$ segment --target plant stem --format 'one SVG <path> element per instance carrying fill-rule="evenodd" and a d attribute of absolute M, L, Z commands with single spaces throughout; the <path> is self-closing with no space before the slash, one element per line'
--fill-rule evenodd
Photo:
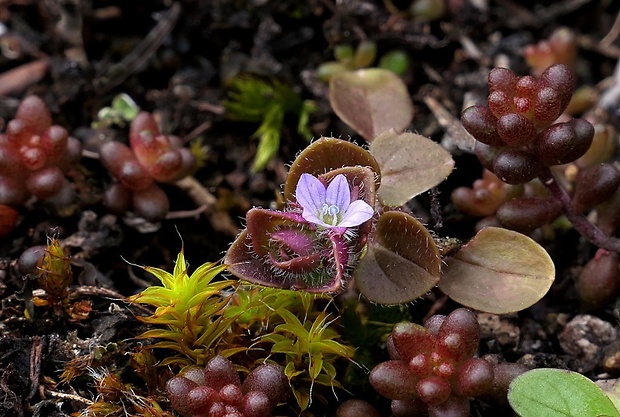
<path fill-rule="evenodd" d="M 565 189 L 559 185 L 549 168 L 544 168 L 539 174 L 539 178 L 545 187 L 550 191 L 552 195 L 560 201 L 563 207 L 563 211 L 565 215 L 579 233 L 589 241 L 600 248 L 615 252 L 620 254 L 620 239 L 608 236 L 600 229 L 589 221 L 583 214 L 575 213 L 572 208 L 571 198 Z"/>

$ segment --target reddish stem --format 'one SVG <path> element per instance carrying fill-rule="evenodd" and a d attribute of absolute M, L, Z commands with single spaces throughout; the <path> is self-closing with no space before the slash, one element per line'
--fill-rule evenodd
<path fill-rule="evenodd" d="M 592 243 L 600 248 L 615 252 L 620 254 L 620 239 L 608 236 L 600 229 L 589 221 L 584 215 L 575 213 L 572 209 L 571 198 L 565 189 L 560 186 L 549 169 L 545 167 L 539 174 L 539 178 L 546 188 L 550 191 L 552 195 L 560 201 L 563 207 L 563 211 L 565 215 L 572 224 L 575 229 L 585 238 Z"/>

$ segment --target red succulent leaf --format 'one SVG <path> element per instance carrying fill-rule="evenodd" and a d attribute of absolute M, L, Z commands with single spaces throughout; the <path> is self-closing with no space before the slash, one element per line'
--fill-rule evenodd
<path fill-rule="evenodd" d="M 404 361 L 408 362 L 420 353 L 426 354 L 432 350 L 435 344 L 435 338 L 426 328 L 414 323 L 404 322 L 395 325 L 391 334 L 393 343 L 400 356 Z"/>

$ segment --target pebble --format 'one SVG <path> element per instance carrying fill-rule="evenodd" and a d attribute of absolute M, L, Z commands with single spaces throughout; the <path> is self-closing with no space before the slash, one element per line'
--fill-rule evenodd
<path fill-rule="evenodd" d="M 617 332 L 613 325 L 592 315 L 583 314 L 576 316 L 566 324 L 565 328 L 558 336 L 560 345 L 564 352 L 575 357 L 576 361 L 575 366 L 577 371 L 582 373 L 591 371 L 600 364 L 603 359 L 603 349 L 615 341 Z"/>

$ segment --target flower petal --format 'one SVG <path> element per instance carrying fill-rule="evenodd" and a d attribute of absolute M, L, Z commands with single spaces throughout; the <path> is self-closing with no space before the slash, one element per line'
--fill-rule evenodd
<path fill-rule="evenodd" d="M 324 220 L 317 216 L 317 213 L 304 209 L 303 213 L 302 211 L 302 216 L 307 222 L 315 224 L 323 227 L 332 228 L 333 226 L 324 222 Z"/>
<path fill-rule="evenodd" d="M 315 217 L 321 212 L 326 196 L 326 189 L 322 182 L 311 174 L 303 173 L 300 178 L 296 188 L 296 196 L 297 202 L 301 205 L 305 212 L 309 212 L 314 213 Z M 304 215 L 302 216 L 309 221 L 315 223 Z"/>
<path fill-rule="evenodd" d="M 334 205 L 342 211 L 346 211 L 348 209 L 350 202 L 350 193 L 351 193 L 348 182 L 346 178 L 342 173 L 333 178 L 329 184 L 326 191 L 325 201 L 329 206 Z"/>
<path fill-rule="evenodd" d="M 341 221 L 338 225 L 338 227 L 353 227 L 358 226 L 371 218 L 374 214 L 374 210 L 369 204 L 362 200 L 354 200 L 350 205 L 348 209 L 344 215 Z"/>

